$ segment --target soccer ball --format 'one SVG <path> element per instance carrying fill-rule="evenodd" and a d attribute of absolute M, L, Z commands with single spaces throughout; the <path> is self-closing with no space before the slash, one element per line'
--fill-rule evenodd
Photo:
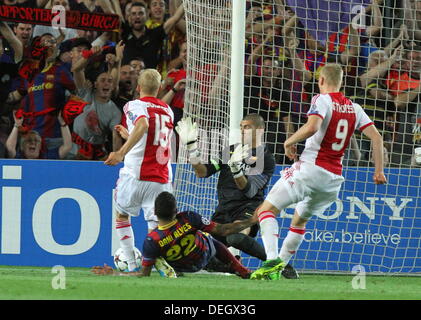
<path fill-rule="evenodd" d="M 115 252 L 114 257 L 114 263 L 117 270 L 121 272 L 128 272 L 128 264 L 127 259 L 124 253 L 122 248 L 120 248 Z M 142 255 L 138 248 L 134 248 L 135 254 L 136 264 L 139 269 L 141 267 Z"/>

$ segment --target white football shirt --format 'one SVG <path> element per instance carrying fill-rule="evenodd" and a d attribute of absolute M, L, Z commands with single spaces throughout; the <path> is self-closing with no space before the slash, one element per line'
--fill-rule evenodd
<path fill-rule="evenodd" d="M 153 97 L 146 97 L 126 103 L 123 110 L 126 117 L 127 127 L 130 134 L 133 130 L 138 120 L 144 117 L 148 120 L 149 125 L 148 129 L 140 140 L 125 156 L 123 170 L 139 180 L 146 181 L 151 181 L 161 183 L 166 183 L 171 182 L 172 178 L 171 157 L 171 141 L 174 125 L 174 114 L 170 107 L 162 101 Z"/>
<path fill-rule="evenodd" d="M 320 117 L 323 121 L 320 129 L 312 136 L 306 140 L 305 148 L 299 160 L 313 163 L 335 174 L 342 175 L 342 162 L 344 153 L 349 144 L 352 135 L 357 128 L 361 132 L 367 127 L 374 124 L 364 111 L 361 106 L 346 98 L 342 93 L 338 92 L 337 93 L 321 94 L 314 96 L 311 103 L 310 109 L 307 114 L 308 116 L 315 115 Z"/>

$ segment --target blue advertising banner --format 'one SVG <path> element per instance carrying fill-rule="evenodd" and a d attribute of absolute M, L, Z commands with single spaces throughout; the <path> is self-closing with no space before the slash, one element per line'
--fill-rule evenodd
<path fill-rule="evenodd" d="M 72 267 L 89 267 L 106 263 L 112 265 L 112 255 L 119 245 L 115 237 L 112 195 L 120 167 L 106 167 L 102 162 L 0 160 L 1 173 L 0 265 L 33 266 L 51 267 L 57 265 Z M 421 187 L 420 169 L 388 169 L 388 185 L 378 186 L 371 183 L 372 169 L 348 169 L 343 173 L 346 179 L 338 200 L 325 212 L 309 221 L 303 242 L 292 263 L 299 269 L 350 272 L 354 265 L 363 265 L 367 272 L 403 272 L 410 273 L 421 272 Z M 140 250 L 147 231 L 146 224 L 141 215 L 131 221 L 135 232 L 136 245 Z M 280 243 L 287 233 L 294 208 L 287 208 L 278 219 L 280 227 Z M 248 266 L 258 266 L 260 262 L 253 258 Z"/>

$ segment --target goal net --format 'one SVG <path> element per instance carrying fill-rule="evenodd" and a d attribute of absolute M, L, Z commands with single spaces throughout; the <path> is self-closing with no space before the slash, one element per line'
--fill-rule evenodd
<path fill-rule="evenodd" d="M 244 102 L 238 113 L 259 113 L 266 121 L 265 143 L 274 155 L 277 166 L 267 190 L 280 178 L 281 170 L 292 163 L 284 156 L 283 141 L 305 122 L 311 99 L 318 91 L 317 85 L 320 68 L 329 61 L 343 64 L 345 94 L 363 107 L 383 136 L 385 143 L 385 171 L 388 181 L 386 185 L 375 185 L 372 180 L 374 168 L 371 158 L 371 144 L 356 130 L 350 147 L 345 153 L 343 175 L 346 179 L 336 202 L 321 215 L 312 217 L 307 226 L 303 243 L 291 262 L 298 271 L 321 272 L 351 272 L 361 265 L 367 273 L 421 273 L 421 171 L 421 95 L 419 90 L 421 81 L 421 22 L 414 7 L 420 2 L 402 1 L 399 7 L 391 7 L 392 1 L 326 1 L 266 0 L 261 1 L 247 1 L 244 14 L 246 33 L 244 41 L 245 53 L 241 58 L 244 62 Z M 233 50 L 231 31 L 233 16 L 233 0 L 184 0 L 187 29 L 188 61 L 184 116 L 190 116 L 197 122 L 200 129 L 199 144 L 203 163 L 216 156 L 229 144 L 230 95 L 238 95 L 242 92 L 230 92 L 230 77 L 232 72 L 230 63 Z M 180 145 L 175 176 L 175 192 L 181 209 L 195 210 L 209 218 L 217 206 L 217 175 L 204 179 L 197 179 L 187 159 L 186 151 Z M 285 209 L 278 218 L 279 225 L 280 245 L 287 234 L 294 208 Z M 260 266 L 260 261 L 243 253 L 242 262 L 253 270 Z"/>

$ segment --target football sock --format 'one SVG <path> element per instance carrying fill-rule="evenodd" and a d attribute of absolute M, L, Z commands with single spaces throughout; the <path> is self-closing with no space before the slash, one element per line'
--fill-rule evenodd
<path fill-rule="evenodd" d="M 262 238 L 266 254 L 266 259 L 269 260 L 276 259 L 278 256 L 278 251 L 279 229 L 278 223 L 275 214 L 271 211 L 262 211 L 258 216 L 261 233 Z"/>
<path fill-rule="evenodd" d="M 295 254 L 302 242 L 304 238 L 305 228 L 299 228 L 291 226 L 288 232 L 287 236 L 284 240 L 280 251 L 279 256 L 283 261 L 283 262 L 288 263 L 293 255 Z"/>
<path fill-rule="evenodd" d="M 232 272 L 239 274 L 242 278 L 247 278 L 250 273 L 250 270 L 249 270 L 240 263 L 231 253 L 224 244 L 215 239 L 212 239 L 213 242 L 215 247 L 216 251 L 215 257 L 222 262 L 228 265 Z"/>
<path fill-rule="evenodd" d="M 266 253 L 264 247 L 254 239 L 246 234 L 240 233 L 235 233 L 237 234 L 232 234 L 226 237 L 227 243 L 230 246 L 234 247 L 251 256 L 257 257 L 259 259 L 265 262 L 266 258 Z"/>
<path fill-rule="evenodd" d="M 134 246 L 134 235 L 132 227 L 129 220 L 120 220 L 116 219 L 116 231 L 119 238 L 120 246 L 123 250 L 124 254 L 127 258 L 129 272 L 135 270 L 137 267 L 135 259 Z"/>

